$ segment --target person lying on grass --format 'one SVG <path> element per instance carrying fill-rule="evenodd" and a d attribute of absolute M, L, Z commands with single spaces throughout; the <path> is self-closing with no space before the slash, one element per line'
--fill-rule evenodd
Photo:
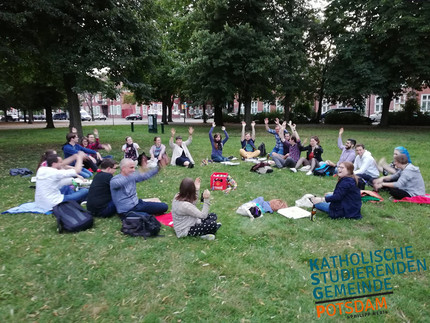
<path fill-rule="evenodd" d="M 362 217 L 360 212 L 362 203 L 361 198 L 360 190 L 357 185 L 358 181 L 357 177 L 353 174 L 354 166 L 351 162 L 343 162 L 338 167 L 338 180 L 333 194 L 328 193 L 323 197 L 314 197 L 310 199 L 317 209 L 329 214 L 330 218 L 335 219 L 341 218 L 354 219 L 361 219 Z"/>
<path fill-rule="evenodd" d="M 194 181 L 190 178 L 184 178 L 180 184 L 179 193 L 176 194 L 172 202 L 172 209 L 173 227 L 178 238 L 189 236 L 199 236 L 204 239 L 211 240 L 215 239 L 214 235 L 221 226 L 221 223 L 217 223 L 217 218 L 216 214 L 212 213 L 209 214 L 210 203 L 210 192 L 206 189 L 203 193 L 203 206 L 201 211 L 196 206 L 200 188 L 200 178 L 198 178 Z"/>
<path fill-rule="evenodd" d="M 404 154 L 394 156 L 394 165 L 399 171 L 394 174 L 373 180 L 374 189 L 388 188 L 390 194 L 396 199 L 401 199 L 405 197 L 411 197 L 425 195 L 425 186 L 423 178 L 418 167 L 411 164 L 408 160 L 408 156 Z"/>

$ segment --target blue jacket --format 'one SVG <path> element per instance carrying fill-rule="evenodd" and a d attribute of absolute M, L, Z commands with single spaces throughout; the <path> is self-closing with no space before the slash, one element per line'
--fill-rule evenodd
<path fill-rule="evenodd" d="M 338 218 L 359 219 L 363 218 L 360 212 L 362 203 L 361 198 L 360 189 L 358 188 L 354 179 L 350 177 L 344 177 L 339 180 L 336 186 L 332 196 L 327 196 L 325 201 L 330 202 L 329 212 L 329 216 L 334 219 Z"/>

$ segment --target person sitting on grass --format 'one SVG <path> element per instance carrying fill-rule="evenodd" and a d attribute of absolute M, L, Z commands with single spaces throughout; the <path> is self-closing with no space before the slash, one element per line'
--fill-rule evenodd
<path fill-rule="evenodd" d="M 166 147 L 165 145 L 161 143 L 161 137 L 156 136 L 155 138 L 154 136 L 154 144 L 150 149 L 149 153 L 150 155 L 151 161 L 156 161 L 158 165 L 162 167 L 166 166 L 169 162 L 169 159 L 166 153 Z"/>
<path fill-rule="evenodd" d="M 137 143 L 134 143 L 132 137 L 128 136 L 125 139 L 126 143 L 122 146 L 122 150 L 124 153 L 124 158 L 131 159 L 136 162 L 139 156 L 138 149 L 139 151 L 140 147 Z"/>
<path fill-rule="evenodd" d="M 284 138 L 280 138 L 283 143 L 283 150 L 285 154 L 281 155 L 277 153 L 272 153 L 272 158 L 278 168 L 288 167 L 289 168 L 293 168 L 296 164 L 300 158 L 301 151 L 302 147 L 299 135 L 296 129 L 296 125 L 291 123 L 291 120 L 288 124 L 291 131 L 291 136 L 289 133 L 285 133 Z M 281 134 L 285 129 L 287 123 L 284 121 L 280 128 Z"/>
<path fill-rule="evenodd" d="M 326 194 L 325 197 L 312 197 L 311 200 L 316 209 L 320 210 L 329 214 L 329 217 L 333 219 L 345 218 L 350 219 L 362 219 L 361 210 L 361 206 L 362 204 L 360 190 L 358 187 L 358 180 L 354 173 L 354 165 L 350 162 L 341 162 L 338 167 L 338 180 L 334 192 L 331 194 Z"/>
<path fill-rule="evenodd" d="M 239 150 L 240 156 L 244 159 L 255 158 L 259 157 L 261 151 L 257 149 L 255 145 L 255 121 L 252 121 L 251 124 L 252 134 L 248 133 L 250 132 L 245 132 L 246 122 L 242 121 L 241 143 L 242 148 Z"/>
<path fill-rule="evenodd" d="M 171 165 L 175 166 L 181 166 L 191 168 L 193 168 L 195 163 L 188 149 L 188 145 L 190 145 L 192 141 L 192 136 L 194 129 L 190 126 L 188 130 L 189 134 L 188 141 L 187 139 L 184 143 L 181 136 L 176 136 L 175 143 L 173 141 L 176 131 L 173 127 L 171 130 L 171 137 L 169 141 L 169 144 L 173 151 L 171 161 Z"/>
<path fill-rule="evenodd" d="M 269 155 L 272 156 L 273 153 L 276 153 L 280 155 L 284 155 L 282 142 L 281 140 L 281 136 L 283 137 L 281 130 L 280 132 L 281 126 L 279 123 L 279 119 L 277 117 L 275 120 L 275 130 L 271 129 L 270 129 L 268 124 L 269 122 L 268 118 L 265 118 L 264 120 L 266 131 L 274 135 L 275 137 L 276 142 L 275 147 L 274 147 Z"/>
<path fill-rule="evenodd" d="M 408 159 L 408 163 L 412 163 L 410 157 L 408 150 L 404 147 L 403 146 L 399 146 L 394 149 L 393 157 L 393 161 L 389 164 L 387 163 L 385 158 L 381 158 L 377 166 L 378 166 L 378 170 L 385 176 L 392 174 L 394 174 L 399 171 L 399 170 L 395 168 L 394 164 L 394 160 L 395 156 L 402 154 L 406 155 Z"/>
<path fill-rule="evenodd" d="M 89 146 L 89 142 L 88 138 L 84 136 L 85 137 L 82 137 L 80 141 L 80 145 L 85 148 L 90 149 Z M 99 160 L 97 160 L 97 155 L 95 154 L 89 154 L 85 155 L 95 164 L 97 165 L 99 164 Z M 93 157 L 94 156 L 96 157 Z"/>
<path fill-rule="evenodd" d="M 95 154 L 101 158 L 99 153 L 91 149 L 85 148 L 78 144 L 79 140 L 79 137 L 77 133 L 71 132 L 66 135 L 66 142 L 63 146 L 64 158 L 66 159 L 71 156 L 81 151 L 88 155 L 91 154 Z M 92 176 L 92 174 L 88 169 L 92 169 L 92 172 L 97 172 L 97 165 L 87 156 L 85 156 L 83 162 L 84 167 L 79 175 L 83 176 L 84 178 L 88 178 Z M 72 166 L 75 164 L 71 164 Z"/>
<path fill-rule="evenodd" d="M 337 143 L 338 147 L 342 152 L 340 156 L 339 160 L 336 164 L 329 160 L 328 159 L 325 163 L 330 166 L 335 167 L 335 172 L 337 175 L 337 166 L 339 166 L 341 162 L 347 161 L 353 163 L 354 163 L 355 157 L 355 150 L 356 140 L 352 139 L 347 139 L 347 140 L 343 146 L 342 139 L 342 135 L 345 129 L 341 128 L 340 127 L 338 139 Z"/>
<path fill-rule="evenodd" d="M 173 227 L 178 238 L 189 236 L 199 236 L 203 239 L 211 240 L 215 239 L 215 234 L 221 226 L 221 223 L 217 223 L 217 216 L 213 213 L 209 214 L 210 203 L 210 192 L 206 189 L 203 193 L 203 207 L 201 211 L 195 206 L 198 199 L 200 187 L 200 178 L 198 178 L 194 181 L 190 178 L 184 178 L 180 184 L 179 193 L 176 194 L 172 202 L 172 209 Z"/>
<path fill-rule="evenodd" d="M 126 158 L 120 161 L 120 173 L 112 178 L 110 182 L 110 187 L 112 198 L 118 214 L 120 215 L 121 219 L 124 219 L 127 213 L 131 211 L 155 215 L 165 213 L 169 207 L 166 203 L 158 202 L 149 202 L 138 198 L 136 188 L 136 184 L 149 179 L 157 174 L 159 170 L 158 166 L 146 172 L 143 171 L 144 167 L 139 167 L 139 171 L 135 171 L 136 162 L 131 159 Z"/>
<path fill-rule="evenodd" d="M 105 217 L 110 217 L 116 214 L 116 208 L 112 199 L 110 188 L 110 182 L 113 177 L 113 175 L 118 167 L 118 164 L 113 160 L 109 158 L 105 158 L 100 165 L 101 172 L 97 173 L 94 178 L 91 184 L 87 198 L 87 209 L 91 212 L 93 216 L 107 218 Z"/>
<path fill-rule="evenodd" d="M 354 162 L 354 174 L 359 177 L 359 185 L 360 189 L 365 190 L 365 184 L 372 185 L 373 180 L 379 177 L 379 171 L 377 167 L 376 163 L 370 152 L 366 150 L 363 144 L 357 144 L 355 149 L 357 155 Z"/>
<path fill-rule="evenodd" d="M 74 167 L 70 169 L 63 169 L 63 162 L 62 158 L 55 154 L 48 155 L 46 159 L 47 165 L 46 167 L 40 167 L 36 174 L 36 183 L 35 202 L 37 206 L 47 211 L 51 210 L 55 206 L 65 201 L 74 200 L 80 203 L 86 199 L 89 189 L 83 188 L 76 192 L 68 185 L 64 185 L 64 180 L 70 178 L 76 177 L 81 171 L 85 155 L 81 150 L 79 152 L 71 156 L 69 160 L 73 159 Z"/>
<path fill-rule="evenodd" d="M 296 164 L 294 168 L 289 169 L 295 173 L 300 166 L 305 165 L 299 170 L 303 171 L 307 171 L 306 175 L 312 175 L 315 168 L 319 167 L 319 163 L 323 160 L 321 156 L 323 152 L 323 148 L 320 146 L 320 142 L 318 136 L 312 136 L 310 139 L 310 144 L 307 146 L 301 148 L 302 151 L 307 151 L 306 157 L 301 157 Z"/>
<path fill-rule="evenodd" d="M 91 133 L 87 134 L 88 142 L 88 148 L 93 150 L 96 151 L 103 149 L 110 153 L 111 149 L 111 145 L 109 144 L 101 144 L 99 140 L 99 134 L 97 129 L 94 129 L 93 133 Z M 99 165 L 104 158 L 114 158 L 110 155 L 105 155 L 107 156 L 102 156 L 102 160 L 97 160 Z M 97 159 L 97 155 L 92 155 L 92 157 Z"/>
<path fill-rule="evenodd" d="M 425 195 L 425 184 L 419 168 L 408 162 L 408 156 L 404 154 L 394 156 L 394 165 L 399 171 L 394 174 L 373 180 L 374 189 L 388 188 L 390 195 L 395 199 L 401 199 L 405 197 L 411 197 Z"/>
<path fill-rule="evenodd" d="M 212 125 L 211 129 L 209 131 L 209 137 L 211 144 L 212 147 L 211 158 L 214 162 L 219 162 L 228 161 L 234 158 L 233 157 L 233 156 L 228 157 L 224 157 L 222 154 L 223 147 L 226 142 L 228 141 L 229 137 L 227 132 L 224 126 L 220 129 L 224 132 L 225 136 L 224 140 L 223 138 L 223 141 L 220 133 L 215 133 L 212 137 L 213 130 L 216 126 L 215 121 Z"/>

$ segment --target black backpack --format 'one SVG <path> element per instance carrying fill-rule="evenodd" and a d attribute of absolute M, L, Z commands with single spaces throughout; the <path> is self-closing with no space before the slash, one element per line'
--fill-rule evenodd
<path fill-rule="evenodd" d="M 91 228 L 93 225 L 93 218 L 90 212 L 85 209 L 77 202 L 73 200 L 69 200 L 71 201 L 66 201 L 59 204 L 53 208 L 53 214 L 57 220 L 57 230 L 60 234 L 65 231 L 70 232 L 77 232 L 85 230 Z"/>
<path fill-rule="evenodd" d="M 130 211 L 126 215 L 122 222 L 122 226 L 121 230 L 124 234 L 129 235 L 134 237 L 141 236 L 145 239 L 148 237 L 153 237 L 158 236 L 161 228 L 161 224 L 154 216 L 149 214 Z"/>
<path fill-rule="evenodd" d="M 262 143 L 258 146 L 258 150 L 260 151 L 260 157 L 266 157 L 266 153 L 267 155 L 264 142 Z"/>
<path fill-rule="evenodd" d="M 333 176 L 335 173 L 335 167 L 333 166 L 328 165 L 325 163 L 324 163 L 318 168 L 314 169 L 313 174 L 313 175 L 318 176 Z"/>

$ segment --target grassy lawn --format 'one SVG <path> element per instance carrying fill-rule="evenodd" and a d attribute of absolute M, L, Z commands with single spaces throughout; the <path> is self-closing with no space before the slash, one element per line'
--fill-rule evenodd
<path fill-rule="evenodd" d="M 162 227 L 163 238 L 145 240 L 122 236 L 119 218 L 96 219 L 94 229 L 76 234 L 57 234 L 53 216 L 28 214 L 2 215 L 0 225 L 0 322 L 38 321 L 47 322 L 101 321 L 146 322 L 260 322 L 315 321 L 317 317 L 310 276 L 309 259 L 371 251 L 388 248 L 412 246 L 414 258 L 430 260 L 430 243 L 428 237 L 430 222 L 430 206 L 390 202 L 387 193 L 380 193 L 385 199 L 381 204 L 365 204 L 362 208 L 363 219 L 359 221 L 331 220 L 324 213 L 317 213 L 316 223 L 307 219 L 289 220 L 275 213 L 254 221 L 236 214 L 236 207 L 261 195 L 266 199 L 283 198 L 290 206 L 305 193 L 323 194 L 334 189 L 336 178 L 322 178 L 276 169 L 271 174 L 259 175 L 249 171 L 252 164 L 243 162 L 238 167 L 213 164 L 202 167 L 199 161 L 210 156 L 211 151 L 207 133 L 210 126 L 197 125 L 190 150 L 196 162 L 194 170 L 168 166 L 149 181 L 138 184 L 139 197 L 157 197 L 170 205 L 183 177 L 202 177 L 202 189 L 208 188 L 212 172 L 229 172 L 238 184 L 238 189 L 229 194 L 213 191 L 211 211 L 216 213 L 223 224 L 215 241 L 206 241 L 196 238 L 177 239 L 172 228 Z M 50 130 L 41 129 L 0 131 L 0 211 L 35 199 L 29 179 L 9 176 L 9 168 L 26 167 L 34 171 L 41 155 L 46 148 L 60 151 L 67 132 L 65 128 Z M 343 139 L 353 138 L 365 145 L 375 158 L 385 157 L 391 162 L 394 147 L 402 145 L 409 150 L 413 163 L 420 168 L 430 193 L 430 146 L 430 132 L 428 128 L 392 128 L 386 130 L 370 127 L 346 127 Z M 430 287 L 428 271 L 390 276 L 394 294 L 386 295 L 387 314 L 357 319 L 368 322 L 429 321 L 430 312 L 429 293 Z M 130 135 L 147 153 L 155 135 L 148 133 L 147 126 L 137 125 L 133 134 L 128 126 L 103 126 L 98 128 L 102 142 L 112 144 L 114 157 L 119 161 L 122 156 L 120 149 L 126 135 Z M 301 138 L 318 135 L 324 150 L 323 159 L 337 160 L 340 154 L 336 144 L 338 127 L 297 126 Z M 238 155 L 240 130 L 238 126 L 226 125 L 231 137 L 224 149 L 224 156 Z M 267 151 L 274 146 L 274 138 L 258 126 L 256 143 L 265 142 Z M 347 320 L 346 315 L 324 316 L 320 321 Z M 168 125 L 162 140 L 167 147 L 171 129 Z M 178 134 L 187 135 L 186 127 L 174 125 Z"/>

